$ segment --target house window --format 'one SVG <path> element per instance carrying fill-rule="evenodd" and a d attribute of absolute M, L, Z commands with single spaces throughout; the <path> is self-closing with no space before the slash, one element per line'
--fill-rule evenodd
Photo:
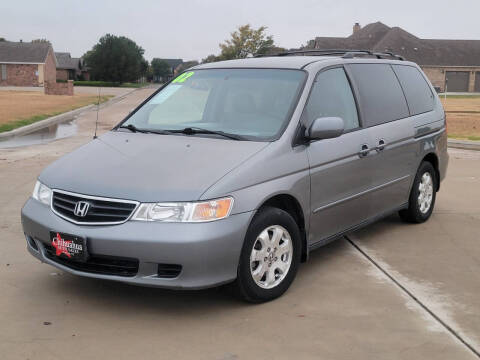
<path fill-rule="evenodd" d="M 1 64 L 1 80 L 7 80 L 7 65 L 5 64 Z"/>

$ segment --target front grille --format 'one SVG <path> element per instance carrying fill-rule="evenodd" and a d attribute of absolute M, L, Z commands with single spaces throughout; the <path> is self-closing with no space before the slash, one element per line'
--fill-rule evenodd
<path fill-rule="evenodd" d="M 180 273 L 182 269 L 182 266 L 177 264 L 159 264 L 158 267 L 158 271 L 157 276 L 161 278 L 173 278 L 177 277 Z"/>
<path fill-rule="evenodd" d="M 91 254 L 86 262 L 72 261 L 62 255 L 60 257 L 55 255 L 55 248 L 49 244 L 43 244 L 45 251 L 45 255 L 48 259 L 72 269 L 79 271 L 105 275 L 112 275 L 126 277 L 131 277 L 136 275 L 138 271 L 139 263 L 138 259 Z"/>
<path fill-rule="evenodd" d="M 116 224 L 124 222 L 129 218 L 139 203 L 132 201 L 118 200 L 79 195 L 56 190 L 54 190 L 52 200 L 52 209 L 59 215 L 75 223 L 82 224 Z M 87 214 L 83 217 L 74 214 L 75 206 L 80 201 L 87 201 L 90 205 Z"/>

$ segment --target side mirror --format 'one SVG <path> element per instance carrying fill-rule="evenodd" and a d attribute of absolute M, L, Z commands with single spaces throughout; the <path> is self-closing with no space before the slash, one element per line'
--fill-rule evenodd
<path fill-rule="evenodd" d="M 338 117 L 324 117 L 315 119 L 305 133 L 305 137 L 310 140 L 316 140 L 333 138 L 338 137 L 343 134 L 344 130 L 344 122 L 342 118 Z"/>

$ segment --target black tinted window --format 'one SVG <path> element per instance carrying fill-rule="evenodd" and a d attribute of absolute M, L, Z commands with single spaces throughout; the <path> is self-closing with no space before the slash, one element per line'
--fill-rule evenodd
<path fill-rule="evenodd" d="M 365 126 L 373 126 L 387 122 L 404 118 L 409 116 L 407 104 L 401 87 L 390 65 L 386 64 L 350 64 L 349 67 L 353 76 L 359 92 L 358 96 L 364 119 Z"/>
<path fill-rule="evenodd" d="M 312 89 L 309 99 L 303 114 L 304 122 L 307 126 L 315 119 L 323 117 L 339 117 L 343 119 L 345 123 L 345 130 L 353 129 L 359 126 L 357 111 L 355 101 L 347 78 L 343 68 L 336 68 L 321 72 L 317 77 Z"/>
<path fill-rule="evenodd" d="M 398 77 L 405 94 L 410 110 L 411 115 L 415 115 L 427 112 L 432 111 L 434 107 L 433 95 L 426 81 L 420 72 L 415 67 L 399 65 L 394 65 L 393 68 Z"/>

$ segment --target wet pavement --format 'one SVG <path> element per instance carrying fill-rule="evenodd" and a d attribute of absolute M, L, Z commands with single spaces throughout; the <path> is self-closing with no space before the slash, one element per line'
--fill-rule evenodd
<path fill-rule="evenodd" d="M 55 140 L 66 138 L 75 135 L 77 131 L 77 126 L 74 120 L 65 123 L 57 124 L 36 131 L 29 134 L 12 138 L 5 140 L 0 139 L 0 149 L 12 148 L 30 145 L 44 144 L 49 142 Z"/>
<path fill-rule="evenodd" d="M 0 138 L 0 149 L 6 149 L 32 145 L 45 144 L 52 141 L 62 139 L 73 136 L 77 133 L 77 126 L 73 115 L 61 123 L 54 124 L 26 134 L 4 139 Z M 128 88 L 108 88 L 86 87 L 76 87 L 75 90 L 78 93 L 97 95 L 110 95 L 115 96 L 115 99 L 136 91 L 136 89 Z M 40 87 L 3 87 L 6 88 L 14 88 L 15 90 L 28 91 L 39 91 Z M 157 85 L 148 90 L 149 92 L 158 87 Z M 100 106 L 102 107 L 109 106 L 109 104 L 105 104 Z M 96 108 L 89 110 L 92 111 L 96 111 Z"/>

